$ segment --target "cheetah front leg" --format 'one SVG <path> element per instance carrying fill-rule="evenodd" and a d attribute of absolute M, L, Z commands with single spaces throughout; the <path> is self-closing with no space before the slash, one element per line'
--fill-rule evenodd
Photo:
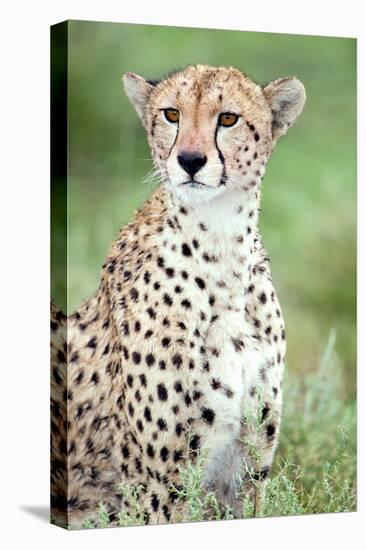
<path fill-rule="evenodd" d="M 279 430 L 282 400 L 281 395 L 281 383 L 282 369 L 275 360 L 275 352 L 270 345 L 265 347 L 262 342 L 260 346 L 248 335 L 249 329 L 241 324 L 233 311 L 222 316 L 215 325 L 213 333 L 208 333 L 206 342 L 207 364 L 209 368 L 208 387 L 201 386 L 207 402 L 205 407 L 210 410 L 211 431 L 206 430 L 207 438 L 205 448 L 206 454 L 204 484 L 204 489 L 213 491 L 221 504 L 230 507 L 236 517 L 243 517 L 243 504 L 249 500 L 255 513 L 259 514 L 260 498 L 265 480 L 271 468 Z"/>
<path fill-rule="evenodd" d="M 260 515 L 261 507 L 265 494 L 266 481 L 271 469 L 278 440 L 280 420 L 280 411 L 275 404 L 268 399 L 265 403 L 258 399 L 256 410 L 250 408 L 246 415 L 241 418 L 239 435 L 227 441 L 220 451 L 216 452 L 211 459 L 208 470 L 209 478 L 211 482 L 209 488 L 214 491 L 221 504 L 230 508 L 237 519 L 253 515 L 256 516 Z"/>
<path fill-rule="evenodd" d="M 282 407 L 282 397 L 281 382 L 283 365 L 278 365 L 270 355 L 265 358 L 262 353 L 255 351 L 243 357 L 244 363 L 243 377 L 245 381 L 242 405 L 242 413 L 240 435 L 240 443 L 243 455 L 243 464 L 240 494 L 245 503 L 252 509 L 254 515 L 259 515 L 265 492 L 265 486 L 273 461 L 279 435 Z"/>

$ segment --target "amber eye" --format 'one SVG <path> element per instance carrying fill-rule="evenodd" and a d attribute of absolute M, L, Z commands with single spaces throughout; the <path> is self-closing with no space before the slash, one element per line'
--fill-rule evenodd
<path fill-rule="evenodd" d="M 219 117 L 219 124 L 222 126 L 229 127 L 234 125 L 237 121 L 239 117 L 239 116 L 233 113 L 221 113 Z"/>
<path fill-rule="evenodd" d="M 168 109 L 164 109 L 164 113 L 165 117 L 169 122 L 174 123 L 178 123 L 179 119 L 179 111 L 175 109 L 169 108 Z"/>

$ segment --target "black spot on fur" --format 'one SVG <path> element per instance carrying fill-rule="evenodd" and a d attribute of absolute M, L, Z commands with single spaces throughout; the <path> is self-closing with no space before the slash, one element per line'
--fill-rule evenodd
<path fill-rule="evenodd" d="M 151 412 L 149 408 L 150 407 L 145 407 L 144 414 L 144 418 L 145 416 L 146 421 L 150 422 L 152 421 Z"/>
<path fill-rule="evenodd" d="M 154 458 L 155 454 L 155 452 L 153 446 L 149 443 L 147 446 L 147 454 L 150 458 Z"/>
<path fill-rule="evenodd" d="M 201 412 L 202 414 L 202 418 L 210 425 L 212 425 L 214 421 L 215 415 L 214 411 L 212 409 L 208 408 L 202 408 Z"/>
<path fill-rule="evenodd" d="M 163 297 L 163 299 L 164 303 L 170 307 L 171 305 L 172 307 L 173 302 L 172 298 L 166 293 L 165 293 Z"/>
<path fill-rule="evenodd" d="M 161 342 L 163 347 L 166 348 L 168 347 L 171 341 L 172 340 L 168 337 L 164 337 Z"/>
<path fill-rule="evenodd" d="M 164 401 L 166 401 L 168 397 L 168 393 L 166 388 L 164 384 L 160 383 L 162 384 L 158 384 L 157 389 L 158 396 L 159 400 Z"/>
<path fill-rule="evenodd" d="M 88 341 L 87 346 L 88 347 L 94 349 L 97 347 L 97 340 L 96 336 L 94 336 Z"/>
<path fill-rule="evenodd" d="M 190 450 L 195 451 L 199 449 L 200 445 L 200 438 L 198 435 L 194 435 L 191 439 L 189 443 L 189 446 Z"/>
<path fill-rule="evenodd" d="M 252 475 L 254 480 L 259 481 L 266 479 L 268 475 L 269 471 L 269 467 L 264 467 L 263 469 L 258 472 L 254 472 Z"/>
<path fill-rule="evenodd" d="M 152 353 L 148 353 L 150 354 L 147 354 L 145 360 L 146 360 L 146 364 L 150 367 L 155 363 L 155 357 Z"/>
<path fill-rule="evenodd" d="M 195 281 L 199 288 L 203 290 L 205 287 L 206 286 L 204 281 L 199 277 L 195 277 Z"/>
<path fill-rule="evenodd" d="M 164 419 L 160 418 L 157 420 L 157 424 L 160 431 L 167 431 L 168 427 L 167 428 L 167 423 Z"/>
<path fill-rule="evenodd" d="M 262 422 L 266 419 L 270 411 L 270 408 L 268 404 L 265 404 L 265 405 L 262 410 Z"/>
<path fill-rule="evenodd" d="M 175 354 L 172 358 L 172 362 L 174 366 L 178 369 L 180 368 L 183 362 L 182 357 L 180 354 Z"/>
<path fill-rule="evenodd" d="M 182 385 L 180 381 L 177 381 L 176 383 L 175 381 L 174 388 L 177 393 L 179 393 L 183 391 L 183 389 Z"/>
<path fill-rule="evenodd" d="M 182 246 L 182 254 L 185 256 L 191 256 L 192 254 L 191 250 L 187 243 L 183 243 Z"/>
<path fill-rule="evenodd" d="M 95 383 L 93 384 L 98 384 L 99 380 L 99 376 L 97 372 L 94 372 L 91 377 L 91 382 Z"/>
<path fill-rule="evenodd" d="M 134 351 L 132 354 L 132 359 L 133 361 L 136 365 L 140 363 L 141 361 L 141 354 L 138 352 Z"/>
<path fill-rule="evenodd" d="M 260 302 L 263 304 L 265 304 L 267 301 L 267 297 L 265 293 L 266 292 L 261 292 L 263 293 L 260 293 L 258 297 Z"/>
<path fill-rule="evenodd" d="M 168 448 L 164 446 L 164 447 L 161 448 L 160 452 L 160 456 L 163 462 L 165 462 L 167 461 L 169 456 L 169 452 Z"/>
<path fill-rule="evenodd" d="M 266 432 L 267 430 L 267 436 L 268 438 L 272 438 L 274 436 L 276 429 L 274 425 L 273 424 L 269 424 L 267 427 Z"/>
<path fill-rule="evenodd" d="M 122 454 L 125 459 L 129 458 L 130 454 L 129 449 L 127 445 L 123 445 L 121 448 L 121 450 Z"/>
<path fill-rule="evenodd" d="M 245 348 L 244 342 L 241 339 L 237 338 L 232 338 L 232 342 L 235 350 L 237 352 L 239 352 Z"/>
<path fill-rule="evenodd" d="M 173 459 L 175 463 L 179 461 L 183 458 L 183 451 L 181 450 L 177 450 L 176 448 L 173 453 Z"/>

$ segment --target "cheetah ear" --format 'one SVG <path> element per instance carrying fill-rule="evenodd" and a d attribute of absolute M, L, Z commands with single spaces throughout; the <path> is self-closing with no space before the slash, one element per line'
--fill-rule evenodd
<path fill-rule="evenodd" d="M 295 78 L 291 77 L 274 80 L 263 89 L 264 94 L 270 106 L 272 114 L 272 134 L 274 141 L 286 133 L 288 129 L 295 121 L 300 114 L 304 106 L 306 98 L 305 88 L 301 82 Z"/>
<path fill-rule="evenodd" d="M 122 78 L 125 91 L 131 103 L 134 107 L 141 121 L 145 124 L 145 110 L 147 102 L 151 92 L 154 87 L 154 83 L 146 80 L 142 77 L 136 74 L 130 72 L 126 72 Z"/>

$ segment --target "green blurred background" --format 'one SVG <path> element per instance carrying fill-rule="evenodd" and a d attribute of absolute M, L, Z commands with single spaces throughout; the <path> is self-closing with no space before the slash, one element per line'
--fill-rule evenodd
<path fill-rule="evenodd" d="M 264 183 L 261 220 L 262 234 L 272 262 L 273 275 L 287 322 L 288 344 L 288 365 L 300 374 L 311 371 L 317 363 L 332 328 L 337 331 L 336 351 L 343 365 L 345 390 L 348 397 L 354 397 L 356 349 L 356 41 L 351 39 L 122 24 L 72 21 L 68 23 L 69 147 L 69 234 L 68 249 L 69 269 L 68 312 L 74 311 L 97 288 L 100 271 L 109 243 L 152 190 L 142 181 L 152 166 L 143 128 L 122 90 L 121 77 L 125 71 L 137 72 L 149 78 L 158 78 L 172 70 L 196 63 L 237 66 L 261 84 L 288 75 L 296 75 L 306 86 L 307 102 L 299 121 L 279 143 L 269 164 Z"/>

